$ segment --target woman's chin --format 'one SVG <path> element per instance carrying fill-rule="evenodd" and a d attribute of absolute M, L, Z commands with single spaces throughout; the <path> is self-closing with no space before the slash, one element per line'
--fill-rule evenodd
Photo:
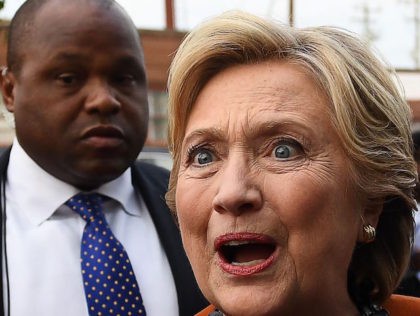
<path fill-rule="evenodd" d="M 266 290 L 264 294 L 260 289 L 255 291 L 251 288 L 249 289 L 236 291 L 232 291 L 231 294 L 226 293 L 226 297 L 220 297 L 217 301 L 223 303 L 217 306 L 223 311 L 225 315 L 232 316 L 248 316 L 259 315 L 263 316 L 278 315 L 282 315 L 285 308 L 291 302 L 287 300 L 283 300 L 281 296 L 277 297 L 275 293 L 270 293 L 270 290 Z"/>
<path fill-rule="evenodd" d="M 202 278 L 198 277 L 199 284 L 207 299 L 222 310 L 227 315 L 231 316 L 262 315 L 279 315 L 279 311 L 283 310 L 285 306 L 290 306 L 294 298 L 298 294 L 297 283 L 297 278 L 292 260 L 287 256 L 277 256 L 271 266 L 261 270 L 256 269 L 253 273 L 237 273 L 236 269 L 228 269 L 220 266 L 219 260 L 214 260 L 210 270 L 205 278 L 203 273 Z"/>
<path fill-rule="evenodd" d="M 290 282 L 290 276 L 285 276 L 281 281 L 273 277 L 271 281 L 267 282 L 265 278 L 258 280 L 236 280 L 232 284 L 232 279 L 225 282 L 221 281 L 215 282 L 208 288 L 203 291 L 208 299 L 223 311 L 226 315 L 233 316 L 262 315 L 280 315 L 282 310 L 286 310 L 285 306 L 290 307 L 297 291 L 293 286 L 294 282 Z"/>

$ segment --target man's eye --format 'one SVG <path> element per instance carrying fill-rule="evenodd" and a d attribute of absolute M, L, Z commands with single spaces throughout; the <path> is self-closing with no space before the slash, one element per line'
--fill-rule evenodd
<path fill-rule="evenodd" d="M 115 77 L 115 79 L 116 83 L 126 85 L 130 85 L 136 82 L 136 78 L 134 75 L 130 74 L 121 74 Z"/>
<path fill-rule="evenodd" d="M 74 84 L 76 82 L 77 78 L 75 74 L 65 73 L 67 74 L 60 74 L 57 78 L 57 80 L 66 85 Z"/>

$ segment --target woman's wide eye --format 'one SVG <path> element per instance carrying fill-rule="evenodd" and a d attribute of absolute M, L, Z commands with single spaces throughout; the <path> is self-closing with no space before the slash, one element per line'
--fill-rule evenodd
<path fill-rule="evenodd" d="M 291 149 L 286 145 L 280 145 L 275 148 L 275 154 L 276 158 L 284 159 L 285 158 L 289 158 L 291 154 Z"/>
<path fill-rule="evenodd" d="M 194 163 L 200 165 L 205 165 L 210 163 L 213 162 L 213 156 L 210 151 L 201 149 L 199 152 L 197 152 L 194 158 Z"/>
<path fill-rule="evenodd" d="M 275 146 L 273 153 L 276 158 L 279 159 L 287 159 L 292 158 L 298 154 L 300 153 L 301 149 L 300 145 L 296 143 L 292 142 L 282 142 L 282 143 Z"/>

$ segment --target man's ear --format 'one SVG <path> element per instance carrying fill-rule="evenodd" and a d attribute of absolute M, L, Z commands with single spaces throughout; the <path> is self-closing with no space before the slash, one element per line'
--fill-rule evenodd
<path fill-rule="evenodd" d="M 15 75 L 11 72 L 5 67 L 1 69 L 0 80 L 0 87 L 4 104 L 5 104 L 5 106 L 9 112 L 14 112 L 14 90 L 16 82 L 16 80 Z"/>
<path fill-rule="evenodd" d="M 361 213 L 361 222 L 359 230 L 358 239 L 359 242 L 366 242 L 366 226 L 369 225 L 373 227 L 376 230 L 379 220 L 381 214 L 383 210 L 384 202 L 382 199 L 381 201 L 369 202 L 368 203 Z"/>

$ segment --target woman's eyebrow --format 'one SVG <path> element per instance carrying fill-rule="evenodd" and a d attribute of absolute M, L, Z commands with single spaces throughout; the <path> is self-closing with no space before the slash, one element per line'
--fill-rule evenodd
<path fill-rule="evenodd" d="M 193 131 L 187 135 L 185 136 L 184 141 L 185 144 L 192 142 L 196 139 L 203 139 L 201 138 L 216 140 L 222 140 L 226 139 L 226 132 L 225 132 L 218 128 L 211 127 L 209 128 L 201 128 Z"/>

